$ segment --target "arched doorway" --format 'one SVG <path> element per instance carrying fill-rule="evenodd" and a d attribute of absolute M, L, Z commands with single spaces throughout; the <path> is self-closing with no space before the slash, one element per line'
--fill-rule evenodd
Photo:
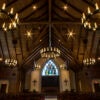
<path fill-rule="evenodd" d="M 55 93 L 59 92 L 59 70 L 57 66 L 56 65 L 53 60 L 52 61 L 51 59 L 47 61 L 44 66 L 42 70 L 42 71 L 41 75 L 42 73 L 41 78 L 41 88 L 42 92 L 51 93 Z"/>

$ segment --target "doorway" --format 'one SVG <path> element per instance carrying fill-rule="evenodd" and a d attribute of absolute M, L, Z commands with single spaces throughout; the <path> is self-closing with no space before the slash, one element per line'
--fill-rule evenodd
<path fill-rule="evenodd" d="M 42 92 L 49 93 L 55 93 L 59 92 L 59 76 L 45 76 L 43 77 L 42 78 Z"/>
<path fill-rule="evenodd" d="M 8 93 L 9 83 L 9 81 L 7 80 L 0 80 L 0 93 Z"/>
<path fill-rule="evenodd" d="M 1 84 L 0 89 L 0 93 L 6 93 L 7 85 L 8 84 Z"/>
<path fill-rule="evenodd" d="M 100 94 L 100 83 L 94 83 L 94 86 L 95 92 L 99 92 Z"/>

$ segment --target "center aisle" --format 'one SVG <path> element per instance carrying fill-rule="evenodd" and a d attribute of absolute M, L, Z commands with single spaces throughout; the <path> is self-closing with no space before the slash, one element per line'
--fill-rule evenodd
<path fill-rule="evenodd" d="M 57 100 L 57 97 L 55 96 L 47 96 L 46 95 L 45 100 Z"/>

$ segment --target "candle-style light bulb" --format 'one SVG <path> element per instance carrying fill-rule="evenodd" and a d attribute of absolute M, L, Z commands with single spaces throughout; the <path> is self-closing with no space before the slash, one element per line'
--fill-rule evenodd
<path fill-rule="evenodd" d="M 18 18 L 18 13 L 16 13 L 15 18 L 16 21 Z"/>
<path fill-rule="evenodd" d="M 97 3 L 95 3 L 95 6 L 96 10 L 99 10 L 99 7 Z"/>
<path fill-rule="evenodd" d="M 82 17 L 81 19 L 82 25 L 84 23 L 84 19 Z"/>
<path fill-rule="evenodd" d="M 13 27 L 16 28 L 17 26 L 15 21 L 11 22 L 13 23 Z"/>
<path fill-rule="evenodd" d="M 13 14 L 14 9 L 12 8 L 11 7 L 10 14 Z"/>
<path fill-rule="evenodd" d="M 9 27 L 10 30 L 12 28 L 12 24 L 10 22 Z"/>
<path fill-rule="evenodd" d="M 87 9 L 88 14 L 91 14 L 91 11 L 89 6 Z"/>
<path fill-rule="evenodd" d="M 98 27 L 96 21 L 94 24 L 95 29 L 96 28 Z"/>
<path fill-rule="evenodd" d="M 91 23 L 88 23 L 88 26 L 90 30 L 91 28 Z"/>
<path fill-rule="evenodd" d="M 84 13 L 82 15 L 83 20 L 84 19 L 86 19 L 86 17 Z"/>
<path fill-rule="evenodd" d="M 5 10 L 6 6 L 6 3 L 3 3 L 2 10 Z"/>
<path fill-rule="evenodd" d="M 2 28 L 5 28 L 5 21 L 2 26 Z"/>

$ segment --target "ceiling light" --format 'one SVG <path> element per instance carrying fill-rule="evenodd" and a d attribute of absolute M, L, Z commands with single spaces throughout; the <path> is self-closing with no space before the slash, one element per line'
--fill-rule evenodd
<path fill-rule="evenodd" d="M 42 48 L 40 51 L 41 57 L 51 58 L 55 58 L 60 56 L 60 50 L 58 48 L 54 47 L 45 47 L 47 48 Z"/>
<path fill-rule="evenodd" d="M 9 9 L 11 10 L 7 12 L 6 8 L 6 4 L 5 2 L 2 6 L 1 10 L 0 11 L 0 17 L 3 19 L 7 19 L 9 21 L 7 22 L 3 22 L 2 29 L 5 31 L 13 29 L 16 29 L 18 24 L 19 24 L 19 20 L 18 13 L 15 13 L 14 15 L 14 9 L 13 8 Z"/>
<path fill-rule="evenodd" d="M 57 40 L 60 42 L 62 40 Z"/>
<path fill-rule="evenodd" d="M 42 41 L 40 38 L 40 43 Z"/>
<path fill-rule="evenodd" d="M 3 58 L 0 58 L 0 62 L 3 61 Z"/>
<path fill-rule="evenodd" d="M 12 66 L 16 66 L 17 64 L 17 60 L 13 59 L 5 59 L 5 64 L 12 67 Z"/>
<path fill-rule="evenodd" d="M 32 36 L 32 32 L 31 31 L 27 31 L 25 35 L 28 37 L 26 38 L 31 38 Z"/>
<path fill-rule="evenodd" d="M 66 69 L 66 65 L 65 64 L 61 64 L 60 67 L 62 69 Z"/>
<path fill-rule="evenodd" d="M 34 65 L 36 66 L 34 66 L 36 70 L 41 68 L 41 66 L 37 64 Z"/>
<path fill-rule="evenodd" d="M 95 58 L 87 58 L 83 60 L 83 64 L 86 65 L 91 65 L 95 64 L 96 61 Z"/>
<path fill-rule="evenodd" d="M 96 18 L 99 13 L 100 15 L 100 10 L 98 5 L 99 4 L 95 3 L 95 10 L 92 12 L 89 6 L 87 9 L 87 13 L 84 12 L 82 15 L 81 21 L 84 28 L 90 30 L 96 31 L 98 28 L 98 26 L 97 21 L 93 21 L 93 18 Z"/>
<path fill-rule="evenodd" d="M 74 36 L 76 34 L 72 31 L 74 30 L 68 30 L 68 35 L 67 33 L 68 37 L 69 38 L 70 38 Z"/>
<path fill-rule="evenodd" d="M 68 8 L 67 4 L 66 6 L 65 4 L 63 7 L 64 10 L 67 10 Z"/>
<path fill-rule="evenodd" d="M 99 62 L 100 61 L 100 57 L 98 57 Z"/>
<path fill-rule="evenodd" d="M 51 24 L 49 27 L 49 47 L 45 47 L 40 50 L 41 57 L 50 58 L 56 58 L 60 56 L 60 50 L 56 47 L 52 47 L 51 44 Z"/>
<path fill-rule="evenodd" d="M 37 8 L 38 7 L 34 5 L 33 8 L 33 10 L 36 10 Z"/>

